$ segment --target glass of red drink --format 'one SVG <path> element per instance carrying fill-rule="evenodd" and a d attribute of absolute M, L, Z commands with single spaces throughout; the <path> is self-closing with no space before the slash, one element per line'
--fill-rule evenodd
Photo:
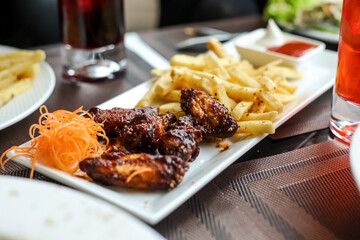
<path fill-rule="evenodd" d="M 114 78 L 115 74 L 125 69 L 127 65 L 124 44 L 124 34 L 125 32 L 123 18 L 123 0 L 58 0 L 62 38 L 63 42 L 62 56 L 64 67 L 64 76 L 72 80 L 89 81 L 104 80 Z"/>
<path fill-rule="evenodd" d="M 331 121 L 330 122 L 330 128 L 333 135 L 348 143 L 351 143 L 351 138 L 360 121 L 360 13 L 360 0 L 343 0 L 343 6 L 340 35 L 338 51 L 338 64 L 336 80 L 333 96 Z"/>

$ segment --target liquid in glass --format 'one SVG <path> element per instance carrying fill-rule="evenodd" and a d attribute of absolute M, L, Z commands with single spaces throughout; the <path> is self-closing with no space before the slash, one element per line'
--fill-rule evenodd
<path fill-rule="evenodd" d="M 332 113 L 330 125 L 331 132 L 337 137 L 348 143 L 351 143 L 351 138 L 360 121 L 360 13 L 360 1 L 356 0 L 344 0 L 343 6 L 339 44 L 338 51 L 338 64 L 336 80 L 333 97 Z"/>
<path fill-rule="evenodd" d="M 112 78 L 116 72 L 123 70 L 126 66 L 126 62 L 124 46 L 124 33 L 125 33 L 123 21 L 123 0 L 59 0 L 60 21 L 62 32 L 62 36 L 64 47 L 63 51 L 64 69 L 65 76 L 71 78 L 75 77 L 79 80 L 88 81 L 103 79 Z"/>

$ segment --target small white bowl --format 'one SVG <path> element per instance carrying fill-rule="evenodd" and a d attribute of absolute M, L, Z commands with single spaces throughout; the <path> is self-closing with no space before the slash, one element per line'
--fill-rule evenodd
<path fill-rule="evenodd" d="M 295 67 L 299 66 L 302 63 L 307 61 L 314 56 L 325 49 L 325 44 L 322 42 L 303 37 L 298 36 L 293 34 L 283 33 L 285 43 L 296 41 L 303 42 L 316 45 L 317 47 L 308 51 L 303 55 L 299 57 L 295 57 L 267 50 L 267 48 L 258 44 L 257 45 L 257 41 L 263 38 L 266 33 L 266 29 L 258 29 L 243 35 L 237 39 L 235 44 L 238 52 L 242 58 L 247 60 L 256 66 L 260 66 L 268 63 L 275 60 L 279 59 L 283 59 L 283 65 L 287 65 Z"/>

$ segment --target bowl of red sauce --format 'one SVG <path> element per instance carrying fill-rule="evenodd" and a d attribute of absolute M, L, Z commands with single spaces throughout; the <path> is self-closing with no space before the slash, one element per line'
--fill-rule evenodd
<path fill-rule="evenodd" d="M 243 35 L 236 40 L 236 48 L 241 57 L 248 60 L 257 67 L 278 59 L 283 59 L 283 65 L 286 65 L 296 67 L 303 63 L 307 62 L 314 56 L 325 49 L 325 44 L 319 41 L 287 33 L 282 32 L 282 38 L 278 41 L 273 39 L 265 44 L 263 39 L 266 34 L 267 29 L 258 29 L 247 34 Z"/>
<path fill-rule="evenodd" d="M 301 57 L 310 52 L 318 47 L 318 45 L 301 41 L 290 41 L 292 42 L 287 42 L 282 45 L 273 47 L 268 47 L 267 50 L 273 52 L 282 54 L 293 57 Z"/>

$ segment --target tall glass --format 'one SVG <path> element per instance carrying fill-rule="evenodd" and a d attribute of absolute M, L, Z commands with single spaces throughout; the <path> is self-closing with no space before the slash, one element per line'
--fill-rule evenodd
<path fill-rule="evenodd" d="M 360 121 L 360 0 L 343 0 L 343 6 L 340 35 L 338 51 L 338 66 L 335 86 L 333 94 L 332 111 L 330 123 L 330 128 L 333 135 L 348 143 L 351 143 L 351 138 Z"/>
<path fill-rule="evenodd" d="M 64 67 L 64 76 L 74 80 L 89 81 L 104 80 L 113 78 L 116 73 L 125 69 L 127 65 L 124 46 L 124 41 L 123 0 L 58 0 L 62 38 L 63 40 L 62 58 Z"/>

